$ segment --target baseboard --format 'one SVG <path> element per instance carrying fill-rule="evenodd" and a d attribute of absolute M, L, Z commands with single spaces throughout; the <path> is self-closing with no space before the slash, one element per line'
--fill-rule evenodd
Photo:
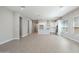
<path fill-rule="evenodd" d="M 21 38 L 12 38 L 14 39 L 18 39 L 19 40 Z"/>
<path fill-rule="evenodd" d="M 10 41 L 11 41 L 16 39 L 11 38 L 13 39 L 10 39 L 0 43 L 0 45 L 4 44 Z"/>
<path fill-rule="evenodd" d="M 79 43 L 79 41 L 73 38 L 69 37 L 67 37 L 67 38 L 76 42 Z"/>
<path fill-rule="evenodd" d="M 28 35 L 28 34 L 26 34 L 21 37 L 29 36 Z"/>
<path fill-rule="evenodd" d="M 71 40 L 75 41 L 75 42 L 79 43 L 79 41 L 74 38 L 63 35 L 62 34 L 63 37 L 68 39 Z"/>
<path fill-rule="evenodd" d="M 13 40 L 17 40 L 15 39 L 19 40 L 21 38 L 13 38 L 8 40 L 7 40 L 3 42 L 0 42 L 0 46 L 1 45 Z M 22 36 L 24 37 L 28 35 L 28 34 L 24 35 Z"/>

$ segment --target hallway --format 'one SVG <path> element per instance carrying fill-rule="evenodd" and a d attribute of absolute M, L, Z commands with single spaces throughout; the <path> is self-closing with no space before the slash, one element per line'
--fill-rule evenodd
<path fill-rule="evenodd" d="M 5 53 L 26 53 L 24 52 L 31 53 L 53 53 L 51 52 L 56 53 L 62 53 L 67 52 L 67 53 L 71 52 L 71 53 L 75 52 L 79 52 L 79 43 L 73 41 L 68 39 L 66 39 L 62 37 L 54 35 L 50 35 L 38 34 L 32 34 L 32 35 L 25 37 L 20 40 L 14 40 L 4 44 L 0 46 L 0 52 Z"/>
<path fill-rule="evenodd" d="M 71 52 L 69 53 L 74 53 L 79 52 L 79 7 L 77 6 L 62 6 L 64 7 L 56 6 L 4 6 L 0 7 L 0 52 L 3 53 L 66 53 L 64 52 L 68 53 Z M 37 33 L 39 34 L 36 34 Z"/>
<path fill-rule="evenodd" d="M 78 1 L 74 0 L 42 0 L 1 0 L 0 3 L 1 4 L 0 7 L 0 59 L 79 59 L 79 27 L 79 0 Z"/>

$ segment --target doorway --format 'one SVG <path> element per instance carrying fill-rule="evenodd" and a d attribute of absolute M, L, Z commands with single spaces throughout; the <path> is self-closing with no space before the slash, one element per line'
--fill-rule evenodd
<path fill-rule="evenodd" d="M 32 33 L 38 33 L 38 20 L 33 20 L 32 23 Z"/>
<path fill-rule="evenodd" d="M 58 25 L 56 26 L 56 30 L 55 34 L 58 35 Z"/>
<path fill-rule="evenodd" d="M 22 36 L 22 17 L 19 17 L 19 37 L 21 40 Z"/>
<path fill-rule="evenodd" d="M 30 34 L 29 30 L 30 31 L 29 27 L 30 29 L 29 23 L 29 19 L 28 22 L 28 35 Z"/>

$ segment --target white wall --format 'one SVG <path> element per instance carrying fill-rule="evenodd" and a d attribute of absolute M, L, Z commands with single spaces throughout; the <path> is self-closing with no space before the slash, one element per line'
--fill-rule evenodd
<path fill-rule="evenodd" d="M 20 25 L 19 20 L 20 14 L 15 12 L 13 14 L 13 38 L 15 39 L 19 39 L 20 38 L 19 35 L 19 23 Z"/>
<path fill-rule="evenodd" d="M 13 13 L 10 11 L 2 7 L 0 7 L 0 44 L 5 42 L 6 41 L 12 40 L 13 38 Z"/>
<path fill-rule="evenodd" d="M 13 19 L 14 23 L 13 28 L 14 26 L 13 30 L 14 29 L 13 31 L 14 39 L 20 39 L 19 34 L 20 31 L 19 26 L 20 25 L 19 20 L 20 15 L 22 18 L 22 37 L 29 35 L 28 34 L 28 24 L 30 25 L 29 30 L 30 33 L 32 33 L 32 21 L 28 18 L 20 14 L 15 12 L 14 15 L 14 21 Z M 28 19 L 30 22 L 28 23 Z"/>
<path fill-rule="evenodd" d="M 23 18 L 22 23 L 23 27 L 22 25 L 22 31 L 23 37 L 28 35 L 28 18 L 16 12 L 14 12 L 10 10 L 8 10 L 8 9 L 4 7 L 0 7 L 0 44 L 6 43 L 7 42 L 11 40 L 17 39 L 21 38 L 19 36 L 19 29 L 20 31 L 19 27 L 20 23 L 19 22 L 19 17 L 22 16 Z M 30 27 L 30 33 L 32 32 L 32 28 Z M 31 26 L 32 26 L 31 21 L 30 22 L 30 26 Z"/>
<path fill-rule="evenodd" d="M 28 35 L 28 20 L 27 19 L 23 17 L 22 22 L 22 37 L 24 37 Z"/>
<path fill-rule="evenodd" d="M 32 34 L 32 20 L 29 19 L 29 34 Z"/>
<path fill-rule="evenodd" d="M 30 25 L 29 30 L 30 33 L 32 33 L 32 21 L 28 18 L 18 13 L 14 13 L 14 33 L 13 31 L 14 35 L 14 39 L 20 39 L 19 34 L 20 31 L 19 26 L 20 25 L 19 20 L 20 15 L 22 18 L 22 37 L 29 35 L 28 34 L 28 24 Z M 30 22 L 28 23 L 28 19 Z"/>

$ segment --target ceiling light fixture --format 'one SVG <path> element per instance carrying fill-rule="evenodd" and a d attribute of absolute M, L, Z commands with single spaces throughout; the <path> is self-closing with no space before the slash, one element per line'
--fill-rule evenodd
<path fill-rule="evenodd" d="M 63 8 L 65 6 L 60 6 L 58 7 Z"/>
<path fill-rule="evenodd" d="M 20 6 L 22 11 L 23 10 L 25 9 L 25 6 Z"/>

